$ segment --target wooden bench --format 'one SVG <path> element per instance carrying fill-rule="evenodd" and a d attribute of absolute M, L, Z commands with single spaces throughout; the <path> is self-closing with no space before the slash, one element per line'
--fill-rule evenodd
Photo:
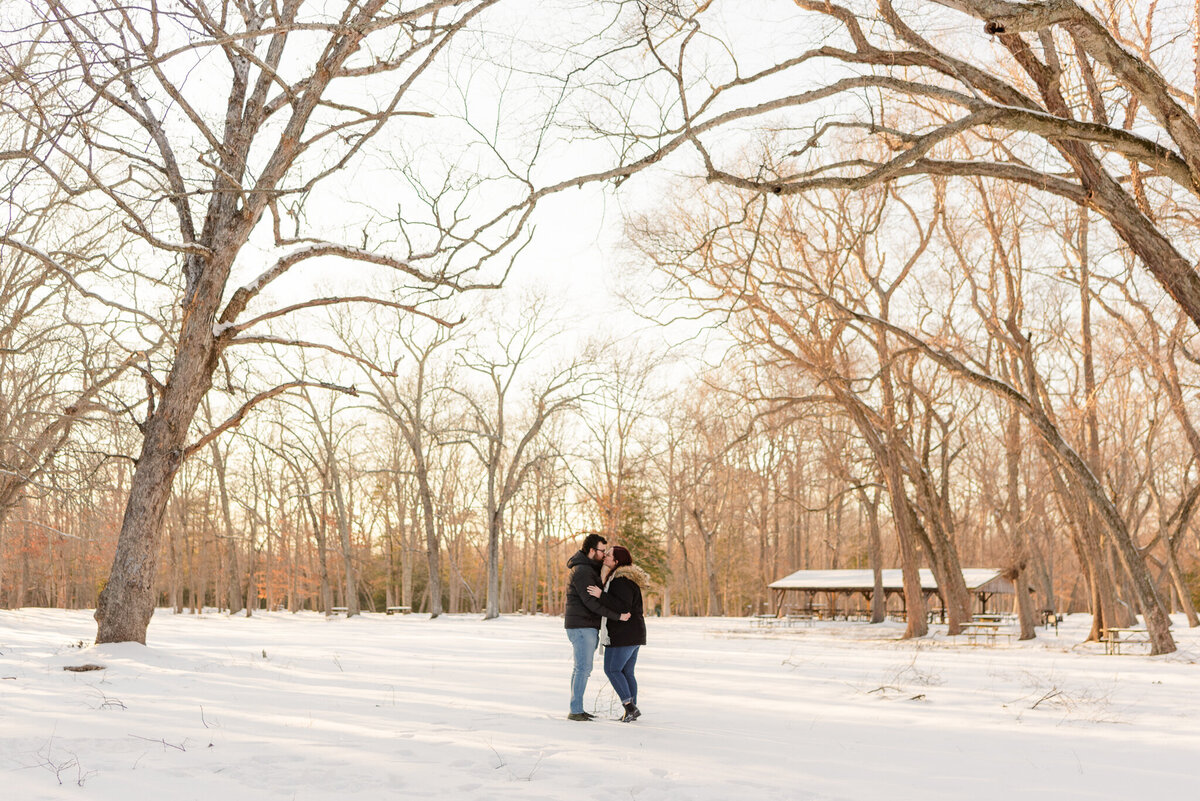
<path fill-rule="evenodd" d="M 335 606 L 330 609 L 331 613 L 335 615 L 340 614 L 344 614 L 348 612 L 348 607 L 340 606 Z"/>
<path fill-rule="evenodd" d="M 1112 627 L 1104 629 L 1102 638 L 1106 648 L 1106 654 L 1113 655 L 1120 655 L 1122 646 L 1141 644 L 1150 645 L 1150 640 L 1148 632 L 1145 628 L 1120 628 Z"/>
<path fill-rule="evenodd" d="M 410 614 L 413 609 L 409 606 L 390 606 L 385 609 L 387 615 L 392 615 L 397 613 L 406 614 Z"/>
<path fill-rule="evenodd" d="M 774 626 L 779 619 L 776 615 L 763 613 L 765 614 L 757 614 L 753 616 L 752 621 L 756 627 L 769 627 Z"/>
<path fill-rule="evenodd" d="M 803 613 L 789 613 L 784 620 L 786 625 L 790 627 L 797 623 L 800 623 L 809 627 L 813 626 L 814 615 Z"/>

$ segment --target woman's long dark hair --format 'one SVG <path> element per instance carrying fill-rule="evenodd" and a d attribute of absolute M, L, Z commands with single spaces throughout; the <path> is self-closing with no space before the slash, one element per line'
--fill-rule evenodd
<path fill-rule="evenodd" d="M 610 548 L 610 552 L 613 556 L 616 563 L 614 569 L 633 564 L 632 556 L 628 549 L 621 546 L 614 546 Z"/>

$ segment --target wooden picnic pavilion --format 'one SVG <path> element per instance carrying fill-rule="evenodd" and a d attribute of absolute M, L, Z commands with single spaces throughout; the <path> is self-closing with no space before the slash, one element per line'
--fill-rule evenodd
<path fill-rule="evenodd" d="M 768 585 L 774 594 L 774 610 L 777 617 L 792 612 L 837 616 L 839 598 L 845 602 L 845 609 L 840 613 L 850 617 L 849 601 L 856 595 L 861 595 L 869 606 L 875 587 L 873 571 L 868 569 L 849 569 L 845 570 L 799 570 Z M 966 587 L 979 604 L 978 612 L 987 613 L 989 601 L 996 595 L 1014 595 L 1014 585 L 1002 576 L 999 569 L 972 568 L 962 570 Z M 887 600 L 896 594 L 901 600 L 901 612 L 905 611 L 904 602 L 903 577 L 901 569 L 886 569 L 881 571 L 883 591 Z M 931 570 L 921 568 L 919 572 L 923 594 L 928 608 L 931 598 L 937 597 L 944 615 L 945 604 Z M 815 600 L 821 593 L 827 596 L 828 604 L 821 604 Z"/>

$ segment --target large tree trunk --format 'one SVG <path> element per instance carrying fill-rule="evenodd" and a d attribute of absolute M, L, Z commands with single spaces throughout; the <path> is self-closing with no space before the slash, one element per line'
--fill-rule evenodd
<path fill-rule="evenodd" d="M 111 571 L 98 602 L 95 618 L 98 624 L 96 643 L 125 642 L 145 643 L 146 633 L 155 605 L 154 590 L 163 521 L 174 478 L 181 464 L 187 431 L 198 406 L 200 396 L 208 389 L 211 373 L 203 369 L 205 350 L 193 348 L 188 351 L 194 358 L 185 360 L 182 352 L 163 395 L 162 404 L 146 425 L 146 433 L 133 478 Z M 207 337 L 211 340 L 212 314 L 207 317 Z"/>
<path fill-rule="evenodd" d="M 1112 580 L 1115 599 L 1115 615 L 1114 622 L 1109 624 L 1119 627 L 1132 627 L 1137 625 L 1137 616 L 1145 613 L 1139 600 L 1134 578 L 1124 566 L 1119 550 L 1114 543 L 1106 543 L 1103 552 L 1107 568 Z M 1139 555 L 1139 560 L 1145 565 L 1145 557 Z M 1157 593 L 1157 586 L 1151 579 L 1151 583 Z M 1149 565 L 1146 569 L 1149 578 Z"/>
<path fill-rule="evenodd" d="M 1100 554 L 1099 542 L 1093 526 L 1086 499 L 1062 473 L 1062 466 L 1047 444 L 1043 449 L 1043 456 L 1057 496 L 1061 499 L 1062 508 L 1068 519 L 1072 535 L 1072 541 L 1080 567 L 1088 580 L 1089 604 L 1093 617 L 1092 626 L 1086 641 L 1098 641 L 1102 638 L 1104 626 L 1115 625 L 1115 611 L 1111 582 Z"/>
<path fill-rule="evenodd" d="M 405 497 L 403 513 L 406 509 L 409 513 L 409 520 L 405 523 L 402 515 L 400 532 L 401 558 L 401 591 L 402 605 L 414 608 L 414 568 L 413 562 L 415 550 L 415 539 L 418 528 L 418 521 L 419 511 L 416 505 L 407 506 L 409 499 Z"/>
<path fill-rule="evenodd" d="M 935 504 L 931 537 L 938 560 L 942 565 L 945 583 L 939 582 L 947 607 L 949 633 L 954 634 L 960 633 L 961 625 L 972 621 L 972 597 L 966 585 L 959 553 L 952 537 L 954 530 L 953 514 L 950 508 L 949 481 L 948 475 L 943 478 L 943 486 L 940 494 L 935 493 L 931 499 Z"/>
<path fill-rule="evenodd" d="M 245 609 L 241 589 L 245 583 L 240 569 L 236 541 L 233 537 L 229 536 L 226 541 L 226 594 L 228 613 L 232 615 Z"/>
<path fill-rule="evenodd" d="M 203 397 L 210 390 L 218 356 L 213 328 L 233 259 L 250 226 L 236 209 L 238 198 L 232 191 L 214 196 L 201 240 L 211 245 L 211 254 L 206 260 L 195 254 L 187 256 L 188 287 L 183 304 L 183 320 L 173 365 L 157 407 L 145 422 L 142 446 L 132 480 L 112 568 L 96 607 L 97 643 L 134 641 L 143 644 L 154 607 L 154 588 L 163 520 L 176 475 L 184 459 L 189 431 Z"/>
<path fill-rule="evenodd" d="M 915 515 L 908 498 L 904 480 L 902 464 L 889 443 L 886 443 L 865 412 L 862 403 L 852 396 L 844 395 L 839 398 L 868 445 L 888 493 L 900 551 L 903 589 L 907 618 L 905 638 L 920 638 L 928 633 L 927 609 L 919 574 L 920 564 L 916 546 L 918 535 Z"/>
<path fill-rule="evenodd" d="M 930 568 L 934 575 L 947 612 L 948 634 L 953 635 L 961 633 L 961 626 L 971 620 L 970 605 L 970 595 L 967 590 L 956 548 L 950 541 L 936 517 L 937 512 L 927 515 L 930 526 L 923 526 L 913 509 L 912 528 L 919 541 L 924 545 L 929 555 Z M 936 505 L 939 501 L 931 495 L 926 495 L 927 502 Z"/>
<path fill-rule="evenodd" d="M 332 486 L 334 490 L 334 498 L 339 540 L 343 556 L 344 580 L 344 602 L 347 609 L 347 618 L 360 614 L 360 606 L 357 575 L 354 564 L 354 554 L 350 528 L 349 513 L 342 488 L 342 481 L 333 463 L 334 455 L 331 449 L 329 454 Z"/>
<path fill-rule="evenodd" d="M 329 574 L 327 554 L 326 517 L 324 513 L 325 494 L 322 493 L 322 509 L 320 515 L 312 503 L 310 494 L 306 493 L 303 496 L 313 530 L 313 536 L 316 546 L 320 599 L 320 609 L 327 617 L 332 614 L 333 601 L 332 586 Z"/>
<path fill-rule="evenodd" d="M 5 544 L 8 538 L 7 520 L 12 507 L 0 503 L 0 608 L 11 608 L 17 606 L 8 593 L 9 582 L 5 581 L 6 572 L 8 567 L 4 558 L 5 550 Z"/>
<path fill-rule="evenodd" d="M 718 583 L 715 549 L 715 539 L 717 532 L 715 525 L 711 530 L 705 527 L 702 520 L 702 514 L 699 509 L 693 508 L 692 515 L 701 536 L 703 546 L 708 599 L 707 614 L 711 616 L 724 616 L 724 611 Z"/>
<path fill-rule="evenodd" d="M 440 559 L 440 539 L 436 530 L 432 493 L 428 479 L 428 469 L 422 449 L 416 448 L 416 474 L 421 505 L 426 545 L 428 577 L 429 613 L 433 619 L 443 613 L 442 600 L 442 589 Z"/>
<path fill-rule="evenodd" d="M 174 614 L 181 614 L 183 607 L 183 581 L 181 533 L 187 526 L 185 499 L 174 495 L 172 500 L 168 502 L 169 506 L 173 503 L 175 510 L 174 518 L 165 521 L 169 565 L 167 602 Z"/>
<path fill-rule="evenodd" d="M 499 567 L 500 537 L 502 525 L 502 511 L 496 507 L 493 487 L 489 482 L 488 513 L 488 560 L 487 591 L 485 615 L 485 619 L 496 619 L 500 613 L 500 578 Z"/>
<path fill-rule="evenodd" d="M 385 601 L 386 607 L 393 607 L 399 604 L 397 592 L 395 569 L 395 538 L 396 534 L 390 514 L 385 514 L 383 518 L 384 526 L 384 536 L 385 586 Z"/>
<path fill-rule="evenodd" d="M 1190 588 L 1180 566 L 1176 552 L 1176 546 L 1173 540 L 1167 543 L 1166 552 L 1167 564 L 1172 582 L 1180 602 L 1180 606 L 1188 621 L 1189 627 L 1195 627 L 1200 626 L 1200 621 L 1190 595 Z"/>
<path fill-rule="evenodd" d="M 452 536 L 448 539 L 444 521 L 439 518 L 438 525 L 439 540 L 446 543 L 446 553 L 448 570 L 447 595 L 449 614 L 456 614 L 460 611 L 461 593 L 461 580 L 458 574 L 456 562 L 456 538 Z"/>
<path fill-rule="evenodd" d="M 906 447 L 905 443 L 891 441 L 897 434 L 896 401 L 891 372 L 893 368 L 888 334 L 882 326 L 876 326 L 876 353 L 880 368 L 880 383 L 882 394 L 880 413 L 883 423 L 883 432 L 876 432 L 866 415 L 859 408 L 861 401 L 855 397 L 850 400 L 857 412 L 858 426 L 861 432 L 869 428 L 871 435 L 868 440 L 875 458 L 879 461 L 891 501 L 893 516 L 899 539 L 906 613 L 906 638 L 924 637 L 928 632 L 927 608 L 919 573 L 920 565 L 917 550 L 919 525 L 905 485 L 903 466 L 899 449 Z M 885 294 L 882 311 L 883 317 L 887 318 L 888 298 Z M 936 554 L 930 553 L 931 562 L 936 560 Z"/>
<path fill-rule="evenodd" d="M 896 473 L 888 477 L 889 488 L 900 547 L 902 574 L 907 621 L 904 639 L 924 637 L 928 632 L 927 608 L 919 574 L 920 564 L 915 545 L 916 535 L 914 530 L 915 516 L 904 490 L 898 465 L 888 469 Z M 899 485 L 899 492 L 890 490 L 893 485 Z"/>
<path fill-rule="evenodd" d="M 873 498 L 869 498 L 864 488 L 859 488 L 859 495 L 867 515 L 868 527 L 868 557 L 873 576 L 873 588 L 871 596 L 871 623 L 883 623 L 886 619 L 886 598 L 882 577 L 882 543 L 878 515 L 879 498 L 878 490 Z"/>
<path fill-rule="evenodd" d="M 951 486 L 949 457 L 943 451 L 940 486 L 935 483 L 931 460 L 931 435 L 934 416 L 931 402 L 927 400 L 928 410 L 922 426 L 922 445 L 920 455 L 906 448 L 900 455 L 908 465 L 908 473 L 916 488 L 919 509 L 923 511 L 926 525 L 922 526 L 918 519 L 915 529 L 930 554 L 930 561 L 947 614 L 948 635 L 960 634 L 962 625 L 971 621 L 971 596 L 966 586 L 958 553 L 952 537 L 954 529 L 953 513 L 950 507 Z M 949 437 L 948 426 L 942 425 L 942 440 L 945 445 Z M 897 442 L 896 447 L 905 447 Z"/>
<path fill-rule="evenodd" d="M 229 615 L 235 614 L 245 608 L 242 602 L 241 581 L 238 566 L 236 535 L 232 519 L 230 500 L 227 488 L 226 473 L 227 462 L 226 455 L 222 453 L 216 440 L 210 446 L 217 479 L 220 504 L 224 529 L 226 573 L 225 579 L 225 593 Z"/>
<path fill-rule="evenodd" d="M 1036 638 L 1036 627 L 1029 592 L 1029 575 L 1030 553 L 1026 523 L 1023 518 L 1020 494 L 1020 459 L 1022 448 L 1019 411 L 1010 407 L 1006 430 L 1005 447 L 1008 501 L 1006 505 L 1007 525 L 1014 554 L 1014 567 L 1012 573 L 1020 631 L 1019 640 L 1027 640 Z"/>

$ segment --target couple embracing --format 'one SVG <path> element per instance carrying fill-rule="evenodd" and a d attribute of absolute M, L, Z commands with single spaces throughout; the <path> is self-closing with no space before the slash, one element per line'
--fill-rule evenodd
<path fill-rule="evenodd" d="M 564 623 L 573 651 L 574 665 L 571 678 L 570 720 L 585 721 L 594 718 L 583 707 L 583 697 L 592 668 L 594 653 L 599 645 L 604 645 L 604 670 L 624 708 L 622 721 L 631 722 L 641 715 L 637 707 L 637 686 L 634 671 L 640 646 L 647 642 L 641 590 L 650 586 L 649 576 L 634 564 L 630 552 L 622 546 L 608 546 L 606 538 L 594 533 L 586 536 L 580 549 L 567 563 L 570 572 L 566 594 Z"/>

